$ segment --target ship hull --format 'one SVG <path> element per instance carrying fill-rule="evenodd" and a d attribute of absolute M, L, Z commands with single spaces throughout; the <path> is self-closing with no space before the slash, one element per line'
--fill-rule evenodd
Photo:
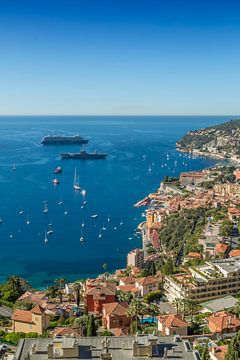
<path fill-rule="evenodd" d="M 81 138 L 82 137 L 59 137 L 55 136 L 57 137 L 44 137 L 41 142 L 41 144 L 46 145 L 60 145 L 65 144 L 63 145 L 70 144 L 86 144 L 90 141 L 89 140 Z"/>
<path fill-rule="evenodd" d="M 99 160 L 106 159 L 107 154 L 90 154 L 72 153 L 62 153 L 61 155 L 61 159 L 70 159 L 87 160 Z"/>

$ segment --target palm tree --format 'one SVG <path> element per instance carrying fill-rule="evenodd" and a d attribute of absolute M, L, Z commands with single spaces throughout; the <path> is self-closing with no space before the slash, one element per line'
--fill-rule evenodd
<path fill-rule="evenodd" d="M 191 323 L 193 320 L 193 315 L 198 311 L 200 306 L 199 306 L 198 302 L 195 302 L 197 301 L 191 299 L 187 299 L 186 302 L 186 304 L 187 312 L 190 313 L 191 317 Z"/>
<path fill-rule="evenodd" d="M 155 320 L 154 322 L 156 316 L 159 314 L 159 308 L 157 304 L 153 303 L 151 303 L 148 307 L 147 309 L 149 314 L 152 316 L 152 321 L 154 324 Z"/>
<path fill-rule="evenodd" d="M 182 304 L 182 299 L 178 298 L 176 298 L 175 300 L 174 298 L 173 305 L 175 308 L 176 306 L 177 313 L 177 315 L 180 311 Z"/>
<path fill-rule="evenodd" d="M 74 285 L 74 289 L 76 296 L 76 301 L 78 308 L 80 304 L 80 298 L 81 284 L 78 282 L 77 281 Z"/>
<path fill-rule="evenodd" d="M 134 319 L 136 323 L 136 329 L 138 329 L 138 316 L 140 316 L 143 318 L 147 311 L 146 305 L 143 301 L 138 298 L 133 298 L 130 303 L 127 312 L 129 316 L 130 316 L 132 320 Z"/>
<path fill-rule="evenodd" d="M 123 302 L 131 303 L 129 302 L 132 300 L 133 296 L 134 295 L 130 292 L 123 292 L 122 290 L 118 290 L 117 293 L 117 295 L 118 301 Z"/>
<path fill-rule="evenodd" d="M 59 278 L 55 280 L 55 282 L 58 286 L 61 291 L 64 285 L 65 285 L 66 281 L 64 278 Z"/>

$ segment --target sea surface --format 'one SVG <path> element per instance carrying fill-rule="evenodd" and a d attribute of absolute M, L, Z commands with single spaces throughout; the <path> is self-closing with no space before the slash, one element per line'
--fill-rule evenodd
<path fill-rule="evenodd" d="M 108 271 L 124 267 L 126 263 L 126 255 L 132 248 L 141 247 L 141 237 L 135 233 L 138 224 L 143 220 L 144 208 L 134 208 L 133 204 L 158 188 L 164 176 L 177 176 L 181 171 L 197 170 L 213 165 L 217 160 L 206 158 L 191 158 L 176 151 L 175 142 L 188 131 L 228 120 L 233 117 L 192 116 L 128 117 L 116 117 L 108 116 L 90 117 L 84 116 L 22 117 L 0 117 L 0 216 L 2 220 L 0 227 L 0 282 L 5 280 L 8 275 L 17 274 L 27 279 L 35 287 L 45 287 L 57 278 L 63 276 L 70 281 L 93 276 L 104 271 L 102 265 L 106 262 Z M 79 145 L 41 146 L 42 136 L 55 133 L 60 134 L 79 134 L 91 140 L 85 149 L 89 151 L 97 150 L 108 154 L 107 159 L 96 161 L 61 160 L 59 154 L 66 151 L 79 151 Z M 82 194 L 73 190 L 73 180 L 75 167 L 79 174 L 81 186 L 86 190 L 86 206 Z M 52 182 L 54 177 L 53 170 L 60 165 L 64 170 L 58 177 L 61 183 L 55 187 Z M 49 228 L 50 223 L 53 227 L 54 233 L 48 236 L 48 242 L 45 244 L 45 233 Z M 44 203 L 47 203 L 48 213 L 43 213 Z M 90 217 L 94 214 L 99 215 L 95 220 Z M 82 235 L 84 239 L 83 245 L 79 240 Z M 11 170 L 15 162 L 16 170 Z"/>

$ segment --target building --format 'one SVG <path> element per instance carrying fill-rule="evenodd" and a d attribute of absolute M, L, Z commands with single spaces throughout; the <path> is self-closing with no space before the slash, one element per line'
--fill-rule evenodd
<path fill-rule="evenodd" d="M 127 256 L 127 266 L 132 266 L 142 268 L 144 264 L 144 251 L 141 249 L 135 249 L 131 251 L 130 251 Z"/>
<path fill-rule="evenodd" d="M 188 332 L 188 324 L 180 314 L 171 314 L 163 316 L 158 316 L 157 319 L 158 320 L 157 325 L 158 331 L 160 331 L 162 335 L 175 335 L 186 336 Z"/>
<path fill-rule="evenodd" d="M 200 358 L 198 352 L 192 349 L 191 344 L 187 341 L 182 340 L 179 336 L 165 336 L 143 335 L 145 336 L 105 337 L 88 337 L 76 339 L 72 338 L 60 338 L 52 339 L 48 338 L 24 339 L 20 339 L 15 356 L 15 360 L 47 360 L 57 358 L 61 360 L 69 359 L 74 360 L 80 359 L 85 360 L 126 360 L 139 359 L 146 360 L 153 357 L 160 359 L 171 359 L 176 358 L 179 360 L 196 360 Z"/>
<path fill-rule="evenodd" d="M 220 346 L 215 346 L 211 348 L 210 348 L 209 352 L 210 358 L 212 360 L 224 360 L 226 354 L 228 350 L 228 345 L 222 345 Z"/>
<path fill-rule="evenodd" d="M 233 295 L 240 291 L 240 257 L 235 257 L 219 260 L 215 260 L 211 262 L 207 262 L 203 265 L 195 267 L 190 267 L 188 273 L 179 274 L 166 276 L 164 284 L 165 293 L 169 301 L 172 302 L 176 299 L 181 298 L 181 299 L 185 298 L 192 299 L 199 302 L 203 302 L 214 299 L 220 298 L 224 296 L 232 294 Z"/>
<path fill-rule="evenodd" d="M 182 172 L 180 175 L 180 182 L 182 186 L 192 185 L 196 185 L 195 186 L 203 182 L 205 176 L 203 172 L 193 171 L 195 172 Z"/>
<path fill-rule="evenodd" d="M 158 290 L 159 279 L 153 276 L 148 276 L 146 277 L 137 279 L 135 283 L 136 289 L 137 287 L 140 291 L 140 295 L 143 296 L 144 296 L 152 292 L 154 292 Z"/>
<path fill-rule="evenodd" d="M 217 333 L 221 334 L 226 333 L 234 333 L 240 330 L 240 319 L 235 316 L 237 315 L 234 315 L 228 312 L 224 311 L 220 312 L 218 312 L 213 314 L 207 318 L 208 326 L 208 327 L 213 334 Z"/>
<path fill-rule="evenodd" d="M 102 308 L 103 304 L 115 302 L 116 298 L 116 289 L 111 286 L 107 284 L 103 285 L 101 285 L 94 287 L 87 292 L 86 295 L 86 304 L 87 310 L 88 312 L 92 312 L 97 314 L 101 314 L 102 312 Z"/>
<path fill-rule="evenodd" d="M 105 304 L 103 305 L 102 316 L 102 322 L 105 327 L 110 330 L 113 329 L 117 328 L 122 329 L 128 329 L 131 323 L 131 318 L 127 315 L 128 305 L 127 303 L 119 303 L 115 302 L 113 303 Z"/>
<path fill-rule="evenodd" d="M 33 309 L 29 311 L 25 310 L 17 309 L 14 312 L 12 316 L 12 323 L 13 331 L 16 332 L 21 332 L 26 333 L 35 332 L 39 334 L 43 334 L 46 330 L 48 327 L 50 323 L 50 315 L 46 314 L 45 310 L 39 305 L 36 305 Z"/>
<path fill-rule="evenodd" d="M 230 295 L 230 296 L 221 297 L 221 298 L 201 303 L 201 307 L 204 309 L 200 312 L 204 312 L 203 313 L 209 312 L 213 313 L 234 308 L 238 302 L 238 299 Z"/>

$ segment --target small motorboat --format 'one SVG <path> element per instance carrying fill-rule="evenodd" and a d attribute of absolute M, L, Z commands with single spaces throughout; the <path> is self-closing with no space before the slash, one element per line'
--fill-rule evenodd
<path fill-rule="evenodd" d="M 68 211 L 66 210 L 64 213 L 64 215 L 68 215 Z"/>
<path fill-rule="evenodd" d="M 83 244 L 84 240 L 83 236 L 81 236 L 80 239 L 80 243 Z"/>
<path fill-rule="evenodd" d="M 62 172 L 62 169 L 59 165 L 54 171 L 55 174 L 58 174 Z"/>
<path fill-rule="evenodd" d="M 99 216 L 96 214 L 95 214 L 91 215 L 92 220 L 93 219 L 95 219 Z"/>
<path fill-rule="evenodd" d="M 22 210 L 20 210 L 19 213 L 21 215 L 25 212 Z"/>
<path fill-rule="evenodd" d="M 60 183 L 59 179 L 55 178 L 52 180 L 52 181 L 54 185 L 58 185 Z"/>

